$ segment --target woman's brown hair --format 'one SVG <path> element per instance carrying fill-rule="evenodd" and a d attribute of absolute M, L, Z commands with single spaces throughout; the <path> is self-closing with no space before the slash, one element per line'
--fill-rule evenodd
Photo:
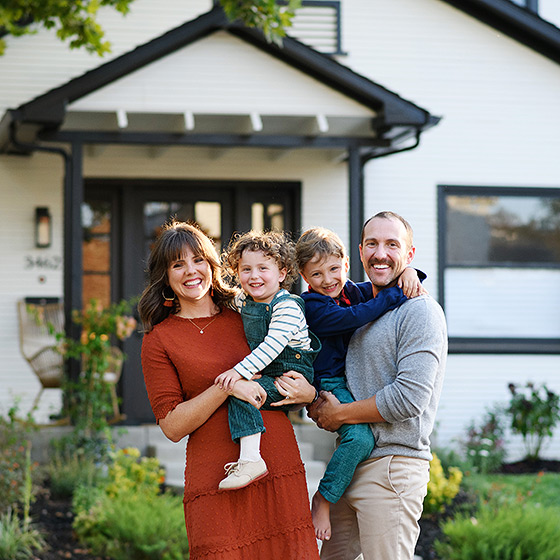
<path fill-rule="evenodd" d="M 229 304 L 237 291 L 226 284 L 224 280 L 217 252 L 211 239 L 194 224 L 173 220 L 165 225 L 152 248 L 148 261 L 148 284 L 139 300 L 138 307 L 139 314 L 145 332 L 149 332 L 156 325 L 172 314 L 177 312 L 178 303 L 175 298 L 171 307 L 164 306 L 164 289 L 166 297 L 171 296 L 167 273 L 170 264 L 180 258 L 188 247 L 194 255 L 201 256 L 209 263 L 212 273 L 212 299 L 218 306 L 223 307 Z"/>

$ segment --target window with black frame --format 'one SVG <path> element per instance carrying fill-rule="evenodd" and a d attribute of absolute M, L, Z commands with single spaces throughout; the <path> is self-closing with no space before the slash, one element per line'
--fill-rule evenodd
<path fill-rule="evenodd" d="M 477 187 L 448 186 L 439 186 L 440 298 L 447 317 L 451 351 L 463 352 L 560 352 L 560 189 Z"/>

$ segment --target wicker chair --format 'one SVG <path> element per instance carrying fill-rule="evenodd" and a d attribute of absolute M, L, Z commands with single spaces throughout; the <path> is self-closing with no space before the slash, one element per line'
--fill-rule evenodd
<path fill-rule="evenodd" d="M 44 389 L 59 389 L 62 385 L 64 370 L 64 363 L 63 356 L 56 350 L 56 336 L 49 331 L 47 325 L 51 324 L 56 332 L 62 332 L 64 328 L 64 309 L 62 303 L 50 303 L 19 301 L 18 306 L 20 348 L 23 356 L 40 381 L 41 387 L 33 403 L 33 409 L 37 406 Z"/>
<path fill-rule="evenodd" d="M 56 347 L 56 335 L 50 331 L 59 332 L 64 332 L 64 307 L 62 303 L 46 303 L 26 300 L 18 302 L 20 348 L 23 356 L 41 383 L 41 387 L 33 403 L 33 410 L 38 404 L 44 389 L 59 389 L 62 385 L 64 373 L 64 358 Z M 110 386 L 112 404 L 114 417 L 111 422 L 123 421 L 126 417 L 120 413 L 116 386 L 121 376 L 124 359 L 123 351 L 119 348 L 113 345 L 109 359 L 109 370 L 103 374 L 103 380 Z M 52 325 L 50 330 L 47 325 Z"/>

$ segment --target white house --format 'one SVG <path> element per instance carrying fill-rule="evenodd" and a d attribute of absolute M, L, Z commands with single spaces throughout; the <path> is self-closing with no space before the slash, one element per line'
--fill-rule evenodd
<path fill-rule="evenodd" d="M 543 382 L 560 393 L 560 30 L 546 19 L 560 21 L 560 8 L 549 0 L 419 0 L 350 0 L 304 1 L 292 33 L 281 48 L 266 42 L 260 33 L 229 22 L 210 0 L 136 0 L 128 17 L 105 12 L 102 21 L 115 52 L 105 60 L 69 50 L 45 32 L 21 38 L 7 37 L 8 47 L 0 63 L 0 187 L 2 195 L 0 291 L 0 404 L 5 410 L 17 395 L 25 411 L 40 387 L 18 349 L 16 302 L 27 297 L 54 297 L 64 301 L 67 314 L 94 295 L 106 302 L 136 295 L 142 290 L 145 258 L 155 231 L 171 215 L 199 221 L 219 243 L 226 243 L 233 232 L 254 227 L 282 227 L 296 233 L 315 224 L 335 229 L 349 246 L 353 278 L 362 279 L 357 248 L 363 219 L 386 208 L 403 214 L 415 228 L 416 266 L 428 273 L 427 288 L 443 305 L 449 324 L 450 354 L 435 439 L 438 445 L 452 445 L 470 422 L 495 403 L 508 401 L 507 383 Z M 119 389 L 129 424 L 152 422 L 138 359 L 140 334 L 124 343 L 128 358 Z M 46 249 L 35 246 L 37 212 L 51 215 L 53 241 Z M 37 416 L 44 419 L 61 402 L 58 391 L 46 391 Z M 560 458 L 560 432 L 544 454 Z M 522 453 L 519 440 L 511 438 L 510 458 Z"/>

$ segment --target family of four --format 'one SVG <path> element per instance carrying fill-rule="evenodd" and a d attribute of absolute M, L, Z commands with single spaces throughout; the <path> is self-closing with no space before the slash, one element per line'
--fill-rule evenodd
<path fill-rule="evenodd" d="M 381 212 L 363 225 L 360 247 L 361 262 L 370 281 L 356 284 L 347 279 L 348 257 L 339 236 L 323 227 L 306 230 L 295 245 L 279 232 L 248 233 L 235 238 L 221 262 L 211 240 L 195 226 L 179 222 L 167 224 L 152 249 L 148 265 L 148 285 L 138 305 L 145 332 L 142 348 L 142 364 L 147 391 L 156 420 L 169 440 L 178 441 L 188 435 L 184 504 L 191 559 L 244 560 L 304 560 L 320 558 L 316 538 L 322 539 L 321 558 L 335 560 L 408 559 L 413 557 L 429 475 L 430 441 L 448 353 L 444 312 L 420 285 L 425 275 L 409 266 L 415 254 L 412 229 L 406 220 L 393 212 Z M 338 433 L 337 445 L 309 509 L 304 469 L 290 421 L 284 412 L 304 406 L 319 427 Z M 300 298 L 288 292 L 299 272 L 309 287 Z M 240 288 L 233 287 L 225 276 L 233 277 Z"/>

